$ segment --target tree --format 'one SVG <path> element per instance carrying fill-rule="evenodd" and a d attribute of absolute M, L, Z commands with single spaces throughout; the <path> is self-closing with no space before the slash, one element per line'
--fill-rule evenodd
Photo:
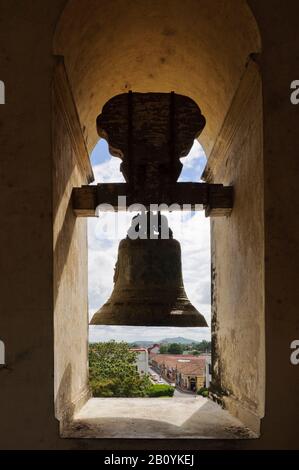
<path fill-rule="evenodd" d="M 211 352 L 211 343 L 210 341 L 202 340 L 200 344 L 201 346 L 201 351 L 204 352 Z"/>
<path fill-rule="evenodd" d="M 90 384 L 94 396 L 104 396 L 133 397 L 146 395 L 146 389 L 150 383 L 148 376 L 140 376 L 136 367 L 136 361 L 137 353 L 134 351 L 130 351 L 129 345 L 124 342 L 109 341 L 105 343 L 94 343 L 89 345 L 89 376 Z"/>
<path fill-rule="evenodd" d="M 159 354 L 167 354 L 168 352 L 168 345 L 166 344 L 161 344 L 159 350 Z"/>
<path fill-rule="evenodd" d="M 197 343 L 193 343 L 192 345 L 192 349 L 196 350 L 200 352 L 211 352 L 211 343 L 210 341 L 202 340 L 201 342 Z"/>
<path fill-rule="evenodd" d="M 168 347 L 168 353 L 171 354 L 182 354 L 184 349 L 182 345 L 178 343 L 170 343 Z"/>

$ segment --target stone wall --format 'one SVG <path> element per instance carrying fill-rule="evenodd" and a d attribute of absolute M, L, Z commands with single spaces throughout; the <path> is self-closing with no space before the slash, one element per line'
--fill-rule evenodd
<path fill-rule="evenodd" d="M 86 219 L 76 217 L 73 212 L 71 201 L 72 188 L 92 181 L 93 177 L 89 159 L 65 70 L 63 61 L 58 58 L 54 74 L 53 91 L 53 209 L 54 297 L 54 352 L 55 356 L 54 371 L 55 402 L 56 416 L 60 420 L 72 414 L 77 405 L 82 404 L 88 395 L 88 311 L 87 260 L 87 223 Z"/>
<path fill-rule="evenodd" d="M 264 236 L 263 203 L 263 172 L 262 105 L 261 82 L 258 67 L 254 62 L 250 61 L 236 93 L 210 157 L 206 170 L 206 177 L 209 182 L 220 182 L 234 187 L 234 208 L 230 217 L 212 219 L 211 226 L 212 276 L 212 336 L 213 352 L 212 356 L 213 372 L 212 387 L 216 393 L 223 397 L 230 410 L 255 431 L 259 430 L 259 417 L 263 417 L 264 411 L 265 377 L 264 289 Z"/>

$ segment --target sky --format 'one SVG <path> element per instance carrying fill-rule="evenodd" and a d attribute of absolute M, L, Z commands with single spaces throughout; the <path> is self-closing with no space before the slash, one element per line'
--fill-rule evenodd
<path fill-rule="evenodd" d="M 187 212 L 182 213 L 176 212 L 167 215 L 169 224 L 173 231 L 173 236 L 181 243 L 183 277 L 186 293 L 191 302 L 206 318 L 209 328 L 136 327 L 130 326 L 90 326 L 89 338 L 91 342 L 97 341 L 120 340 L 131 342 L 138 340 L 158 341 L 164 338 L 181 336 L 198 341 L 203 339 L 210 340 L 211 333 L 210 328 L 211 315 L 210 296 L 210 225 L 209 218 L 205 218 L 204 213 L 200 211 L 195 213 Z M 125 237 L 134 213 L 121 212 L 117 213 L 105 212 L 97 218 L 88 218 L 88 278 L 89 318 L 106 302 L 113 289 L 113 276 L 119 242 Z M 108 145 L 104 139 L 100 139 L 93 151 L 91 157 L 95 179 L 94 183 L 125 182 L 119 168 L 121 160 L 109 154 Z M 181 160 L 184 166 L 179 181 L 199 181 L 206 163 L 206 157 L 203 149 L 196 139 L 189 153 L 190 154 Z"/>

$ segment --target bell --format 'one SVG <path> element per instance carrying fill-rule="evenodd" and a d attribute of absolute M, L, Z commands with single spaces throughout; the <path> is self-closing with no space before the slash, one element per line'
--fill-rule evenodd
<path fill-rule="evenodd" d="M 148 326 L 197 327 L 208 327 L 203 315 L 198 312 L 188 299 L 183 284 L 181 264 L 181 250 L 180 243 L 173 238 L 163 239 L 140 238 L 134 239 L 128 237 L 120 242 L 114 278 L 114 289 L 109 299 L 94 315 L 90 324 L 95 325 L 123 325 Z"/>

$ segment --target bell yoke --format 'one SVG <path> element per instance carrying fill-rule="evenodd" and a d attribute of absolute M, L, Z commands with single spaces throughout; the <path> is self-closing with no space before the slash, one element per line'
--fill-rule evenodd
<path fill-rule="evenodd" d="M 187 297 L 183 284 L 180 243 L 174 239 L 166 217 L 159 212 L 154 215 L 150 210 L 152 204 L 165 204 L 176 199 L 178 193 L 185 192 L 182 198 L 188 202 L 189 195 L 199 190 L 193 187 L 194 183 L 177 183 L 182 167 L 181 158 L 187 156 L 193 144 L 194 139 L 199 136 L 205 125 L 205 119 L 196 103 L 188 97 L 173 93 L 136 93 L 130 92 L 113 97 L 107 102 L 97 120 L 97 128 L 99 136 L 107 140 L 110 153 L 122 160 L 120 168 L 125 178 L 125 193 L 129 204 L 141 203 L 144 208 L 142 214 L 134 217 L 125 239 L 120 241 L 114 279 L 114 289 L 108 301 L 94 315 L 91 321 L 91 325 L 124 325 L 196 327 L 204 327 L 208 326 L 203 315 L 196 310 Z M 220 185 L 210 185 L 196 182 L 200 187 L 201 200 L 207 203 L 209 196 L 211 205 L 214 186 L 221 190 Z M 225 210 L 231 207 L 230 202 L 223 204 L 218 196 L 218 207 L 221 214 L 221 203 Z M 112 185 L 107 188 L 108 199 L 112 200 L 114 196 Z M 98 185 L 97 198 L 101 193 L 102 185 Z M 78 203 L 77 192 L 74 201 Z"/>

